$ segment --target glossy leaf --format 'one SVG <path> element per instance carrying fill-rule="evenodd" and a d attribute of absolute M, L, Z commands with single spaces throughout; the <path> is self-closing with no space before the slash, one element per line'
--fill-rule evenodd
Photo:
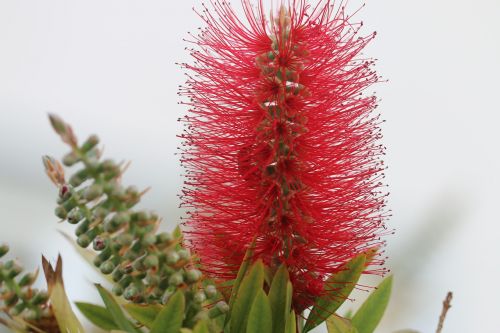
<path fill-rule="evenodd" d="M 140 332 L 126 317 L 120 306 L 109 292 L 100 285 L 96 284 L 99 293 L 108 311 L 112 317 L 114 321 L 121 331 L 122 330 L 131 333 L 138 333 Z"/>
<path fill-rule="evenodd" d="M 293 309 L 287 317 L 287 320 L 285 326 L 285 333 L 296 333 L 296 316 L 294 311 Z"/>
<path fill-rule="evenodd" d="M 383 280 L 377 288 L 366 300 L 352 318 L 352 325 L 357 328 L 359 333 L 372 333 L 375 329 L 382 318 L 383 315 L 388 304 L 391 292 L 393 278 L 390 276 Z"/>
<path fill-rule="evenodd" d="M 203 320 L 197 323 L 193 329 L 193 333 L 208 333 L 210 332 L 208 326 L 207 322 Z"/>
<path fill-rule="evenodd" d="M 246 333 L 278 333 L 273 330 L 273 322 L 271 306 L 268 296 L 265 293 L 261 288 L 257 293 L 252 305 L 250 311 L 248 315 L 248 320 Z"/>
<path fill-rule="evenodd" d="M 75 302 L 75 304 L 81 313 L 91 322 L 96 326 L 105 330 L 118 330 L 119 328 L 115 323 L 113 318 L 106 308 L 101 306 L 89 303 L 79 302 Z"/>
<path fill-rule="evenodd" d="M 151 328 L 155 319 L 163 308 L 159 305 L 141 305 L 132 303 L 128 303 L 123 306 L 124 308 L 131 317 L 140 323 L 148 328 Z"/>
<path fill-rule="evenodd" d="M 347 263 L 341 271 L 333 275 L 325 282 L 325 286 L 329 289 L 325 294 L 317 298 L 308 318 L 307 319 L 303 332 L 307 332 L 317 326 L 336 311 L 347 298 L 355 286 L 365 268 L 366 259 L 366 255 L 362 254 L 357 256 Z"/>
<path fill-rule="evenodd" d="M 283 333 L 285 330 L 286 321 L 291 309 L 292 293 L 292 286 L 289 279 L 289 273 L 287 267 L 282 264 L 275 274 L 269 291 L 269 299 L 271 306 L 273 318 L 273 333 Z"/>
<path fill-rule="evenodd" d="M 353 326 L 349 320 L 336 315 L 331 315 L 326 321 L 326 322 L 328 333 L 358 333 L 357 329 Z"/>
<path fill-rule="evenodd" d="M 177 290 L 170 298 L 158 315 L 155 320 L 149 333 L 179 333 L 184 319 L 185 301 L 184 295 L 181 290 Z"/>
<path fill-rule="evenodd" d="M 242 281 L 237 294 L 236 294 L 232 313 L 230 331 L 232 333 L 244 333 L 247 325 L 249 311 L 257 294 L 257 292 L 262 290 L 264 281 L 264 270 L 262 261 L 258 260 L 251 268 L 249 272 Z"/>

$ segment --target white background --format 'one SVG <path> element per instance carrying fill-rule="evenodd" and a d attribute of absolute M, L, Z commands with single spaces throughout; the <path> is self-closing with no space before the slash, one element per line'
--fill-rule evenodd
<path fill-rule="evenodd" d="M 499 154 L 500 2 L 496 0 L 465 1 L 441 0 L 402 1 L 398 0 L 370 1 L 358 16 L 369 30 L 377 30 L 378 36 L 365 53 L 379 59 L 378 71 L 390 81 L 377 87 L 377 93 L 383 99 L 380 109 L 387 122 L 383 127 L 388 154 L 386 161 L 389 166 L 387 181 L 390 185 L 390 206 L 395 214 L 389 225 L 398 232 L 388 240 L 389 265 L 395 276 L 394 296 L 378 332 L 390 332 L 402 328 L 413 328 L 423 332 L 434 332 L 443 297 L 449 289 L 455 292 L 455 298 L 445 325 L 445 332 L 500 332 L 497 317 L 500 309 L 499 225 L 500 158 Z M 175 61 L 189 61 L 182 38 L 202 24 L 190 8 L 201 5 L 199 1 L 129 1 L 123 0 L 45 1 L 0 0 L 0 241 L 9 242 L 15 254 L 31 269 L 38 265 L 40 252 L 53 260 L 60 251 L 65 261 L 65 276 L 68 293 L 73 300 L 96 301 L 97 296 L 91 283 L 100 277 L 83 263 L 56 230 L 72 231 L 72 226 L 58 225 L 53 213 L 56 190 L 43 174 L 40 155 L 48 153 L 59 157 L 67 150 L 50 129 L 46 117 L 47 111 L 55 112 L 71 123 L 81 138 L 91 133 L 98 133 L 106 146 L 105 153 L 117 159 L 133 160 L 124 182 L 144 187 L 154 185 L 142 205 L 155 210 L 165 217 L 164 229 L 172 229 L 181 214 L 176 196 L 181 185 L 180 168 L 175 152 L 179 143 L 175 136 L 180 130 L 176 120 L 185 110 L 177 104 L 176 88 L 185 80 Z M 359 293 L 354 308 L 366 293 Z M 351 0 L 351 8 L 361 4 Z"/>

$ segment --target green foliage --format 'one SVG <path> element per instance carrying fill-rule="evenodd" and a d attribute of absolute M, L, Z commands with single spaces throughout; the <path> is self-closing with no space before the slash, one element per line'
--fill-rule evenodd
<path fill-rule="evenodd" d="M 169 300 L 167 303 L 157 316 L 152 326 L 150 333 L 163 333 L 168 332 L 175 333 L 179 333 L 180 329 L 181 329 L 184 317 L 185 302 L 184 295 L 179 289 Z"/>
<path fill-rule="evenodd" d="M 123 305 L 124 308 L 132 318 L 148 328 L 151 328 L 153 324 L 155 319 L 163 308 L 159 305 L 154 304 L 148 305 L 143 305 L 128 303 Z"/>
<path fill-rule="evenodd" d="M 358 333 L 357 329 L 351 324 L 350 320 L 341 317 L 336 315 L 331 315 L 326 321 L 326 322 L 328 333 Z"/>
<path fill-rule="evenodd" d="M 140 332 L 127 318 L 124 313 L 120 306 L 109 292 L 100 285 L 96 285 L 99 293 L 109 313 L 118 327 L 122 330 L 126 332 L 132 333 L 136 333 Z"/>
<path fill-rule="evenodd" d="M 365 267 L 366 257 L 363 253 L 350 261 L 342 268 L 340 272 L 331 276 L 325 283 L 328 289 L 327 293 L 317 298 L 314 306 L 311 310 L 310 314 L 307 319 L 303 332 L 307 332 L 320 324 L 340 307 L 347 298 L 355 286 Z"/>
<path fill-rule="evenodd" d="M 273 333 L 273 322 L 271 304 L 268 297 L 261 288 L 257 293 L 254 300 L 249 312 L 248 317 L 248 322 L 246 330 L 247 333 Z"/>
<path fill-rule="evenodd" d="M 81 313 L 91 322 L 98 327 L 107 330 L 118 330 L 119 328 L 115 323 L 114 319 L 106 308 L 98 305 L 82 302 L 75 302 L 75 304 Z"/>
<path fill-rule="evenodd" d="M 352 325 L 357 328 L 358 333 L 371 333 L 375 330 L 383 315 L 388 304 L 392 287 L 393 276 L 389 276 L 382 281 L 377 288 L 366 300 L 352 318 Z"/>
<path fill-rule="evenodd" d="M 286 265 L 281 265 L 273 278 L 269 292 L 269 298 L 271 306 L 273 318 L 273 333 L 284 333 L 285 331 L 286 320 L 290 312 L 292 300 L 292 285 L 289 279 L 289 274 Z"/>

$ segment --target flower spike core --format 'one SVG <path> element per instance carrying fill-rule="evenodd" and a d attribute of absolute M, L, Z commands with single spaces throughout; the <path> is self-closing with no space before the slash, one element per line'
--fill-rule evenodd
<path fill-rule="evenodd" d="M 382 185 L 384 165 L 381 159 L 385 148 L 378 142 L 381 137 L 379 115 L 373 112 L 377 105 L 376 97 L 364 92 L 380 79 L 373 69 L 373 60 L 365 58 L 359 54 L 375 34 L 364 37 L 358 34 L 361 23 L 352 23 L 352 17 L 346 14 L 343 2 L 323 1 L 313 7 L 304 0 L 285 1 L 266 19 L 264 1 L 259 1 L 255 7 L 247 0 L 241 0 L 247 23 L 242 22 L 228 2 L 212 0 L 212 9 L 205 7 L 199 14 L 206 26 L 192 41 L 196 47 L 190 51 L 195 62 L 182 65 L 188 72 L 188 81 L 179 93 L 188 99 L 182 103 L 189 107 L 189 113 L 182 120 L 186 127 L 180 137 L 184 140 L 181 160 L 186 170 L 186 179 L 182 197 L 183 205 L 187 210 L 186 234 L 191 246 L 199 254 L 207 272 L 216 278 L 233 279 L 248 246 L 255 239 L 255 256 L 274 269 L 282 263 L 287 264 L 294 291 L 293 307 L 300 313 L 329 287 L 323 282 L 346 262 L 358 254 L 383 245 L 379 237 L 385 233 L 384 222 L 388 216 L 385 207 L 386 194 Z M 383 264 L 375 257 L 370 264 Z"/>

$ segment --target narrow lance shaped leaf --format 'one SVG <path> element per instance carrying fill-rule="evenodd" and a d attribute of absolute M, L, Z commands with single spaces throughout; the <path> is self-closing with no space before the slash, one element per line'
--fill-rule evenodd
<path fill-rule="evenodd" d="M 162 309 L 160 305 L 155 304 L 147 305 L 143 305 L 128 303 L 123 306 L 130 316 L 136 320 L 140 323 L 148 328 L 151 328 L 156 318 Z"/>
<path fill-rule="evenodd" d="M 262 289 L 264 281 L 264 270 L 262 261 L 255 262 L 248 274 L 242 281 L 241 285 L 236 294 L 232 314 L 230 332 L 233 333 L 244 333 L 247 325 L 248 314 L 258 291 Z"/>
<path fill-rule="evenodd" d="M 47 281 L 48 291 L 53 311 L 57 321 L 57 323 L 61 332 L 83 333 L 84 331 L 82 325 L 78 320 L 72 309 L 64 288 L 64 285 L 62 275 L 62 260 L 60 256 L 58 256 L 55 270 L 45 257 L 42 256 L 42 264 L 45 275 Z"/>
<path fill-rule="evenodd" d="M 259 290 L 253 302 L 252 306 L 248 315 L 248 320 L 246 333 L 278 333 L 275 331 L 273 331 L 273 322 L 271 305 L 268 297 L 261 288 Z"/>
<path fill-rule="evenodd" d="M 75 302 L 75 304 L 82 314 L 91 322 L 96 326 L 105 330 L 117 330 L 120 328 L 115 323 L 113 318 L 106 308 L 101 306 L 89 303 L 81 302 Z"/>
<path fill-rule="evenodd" d="M 328 279 L 325 284 L 329 290 L 323 295 L 316 299 L 315 306 L 313 307 L 307 320 L 303 331 L 307 332 L 320 324 L 324 321 L 339 308 L 341 304 L 345 301 L 355 286 L 365 268 L 366 256 L 365 254 L 361 254 L 349 261 L 339 273 L 335 274 Z"/>
<path fill-rule="evenodd" d="M 156 318 L 149 333 L 179 333 L 184 319 L 185 301 L 184 295 L 181 290 L 177 290 L 171 297 Z"/>
<path fill-rule="evenodd" d="M 292 293 L 292 286 L 289 279 L 289 274 L 286 265 L 282 265 L 274 275 L 269 292 L 269 300 L 270 300 L 273 317 L 273 333 L 280 333 L 284 332 L 287 319 L 291 309 Z"/>
<path fill-rule="evenodd" d="M 326 321 L 326 322 L 328 333 L 358 333 L 357 329 L 353 326 L 349 320 L 336 315 L 331 315 Z"/>
<path fill-rule="evenodd" d="M 382 281 L 377 288 L 366 300 L 352 318 L 352 325 L 357 329 L 359 333 L 372 333 L 379 323 L 382 318 L 389 301 L 390 295 L 391 294 L 393 277 L 389 276 Z"/>
<path fill-rule="evenodd" d="M 288 316 L 287 319 L 285 326 L 285 333 L 296 333 L 296 317 L 295 312 L 293 309 Z"/>
<path fill-rule="evenodd" d="M 112 317 L 119 328 L 121 330 L 131 333 L 140 333 L 141 331 L 139 330 L 127 319 L 120 306 L 109 292 L 100 285 L 96 284 L 99 293 L 105 304 L 106 308 Z"/>

